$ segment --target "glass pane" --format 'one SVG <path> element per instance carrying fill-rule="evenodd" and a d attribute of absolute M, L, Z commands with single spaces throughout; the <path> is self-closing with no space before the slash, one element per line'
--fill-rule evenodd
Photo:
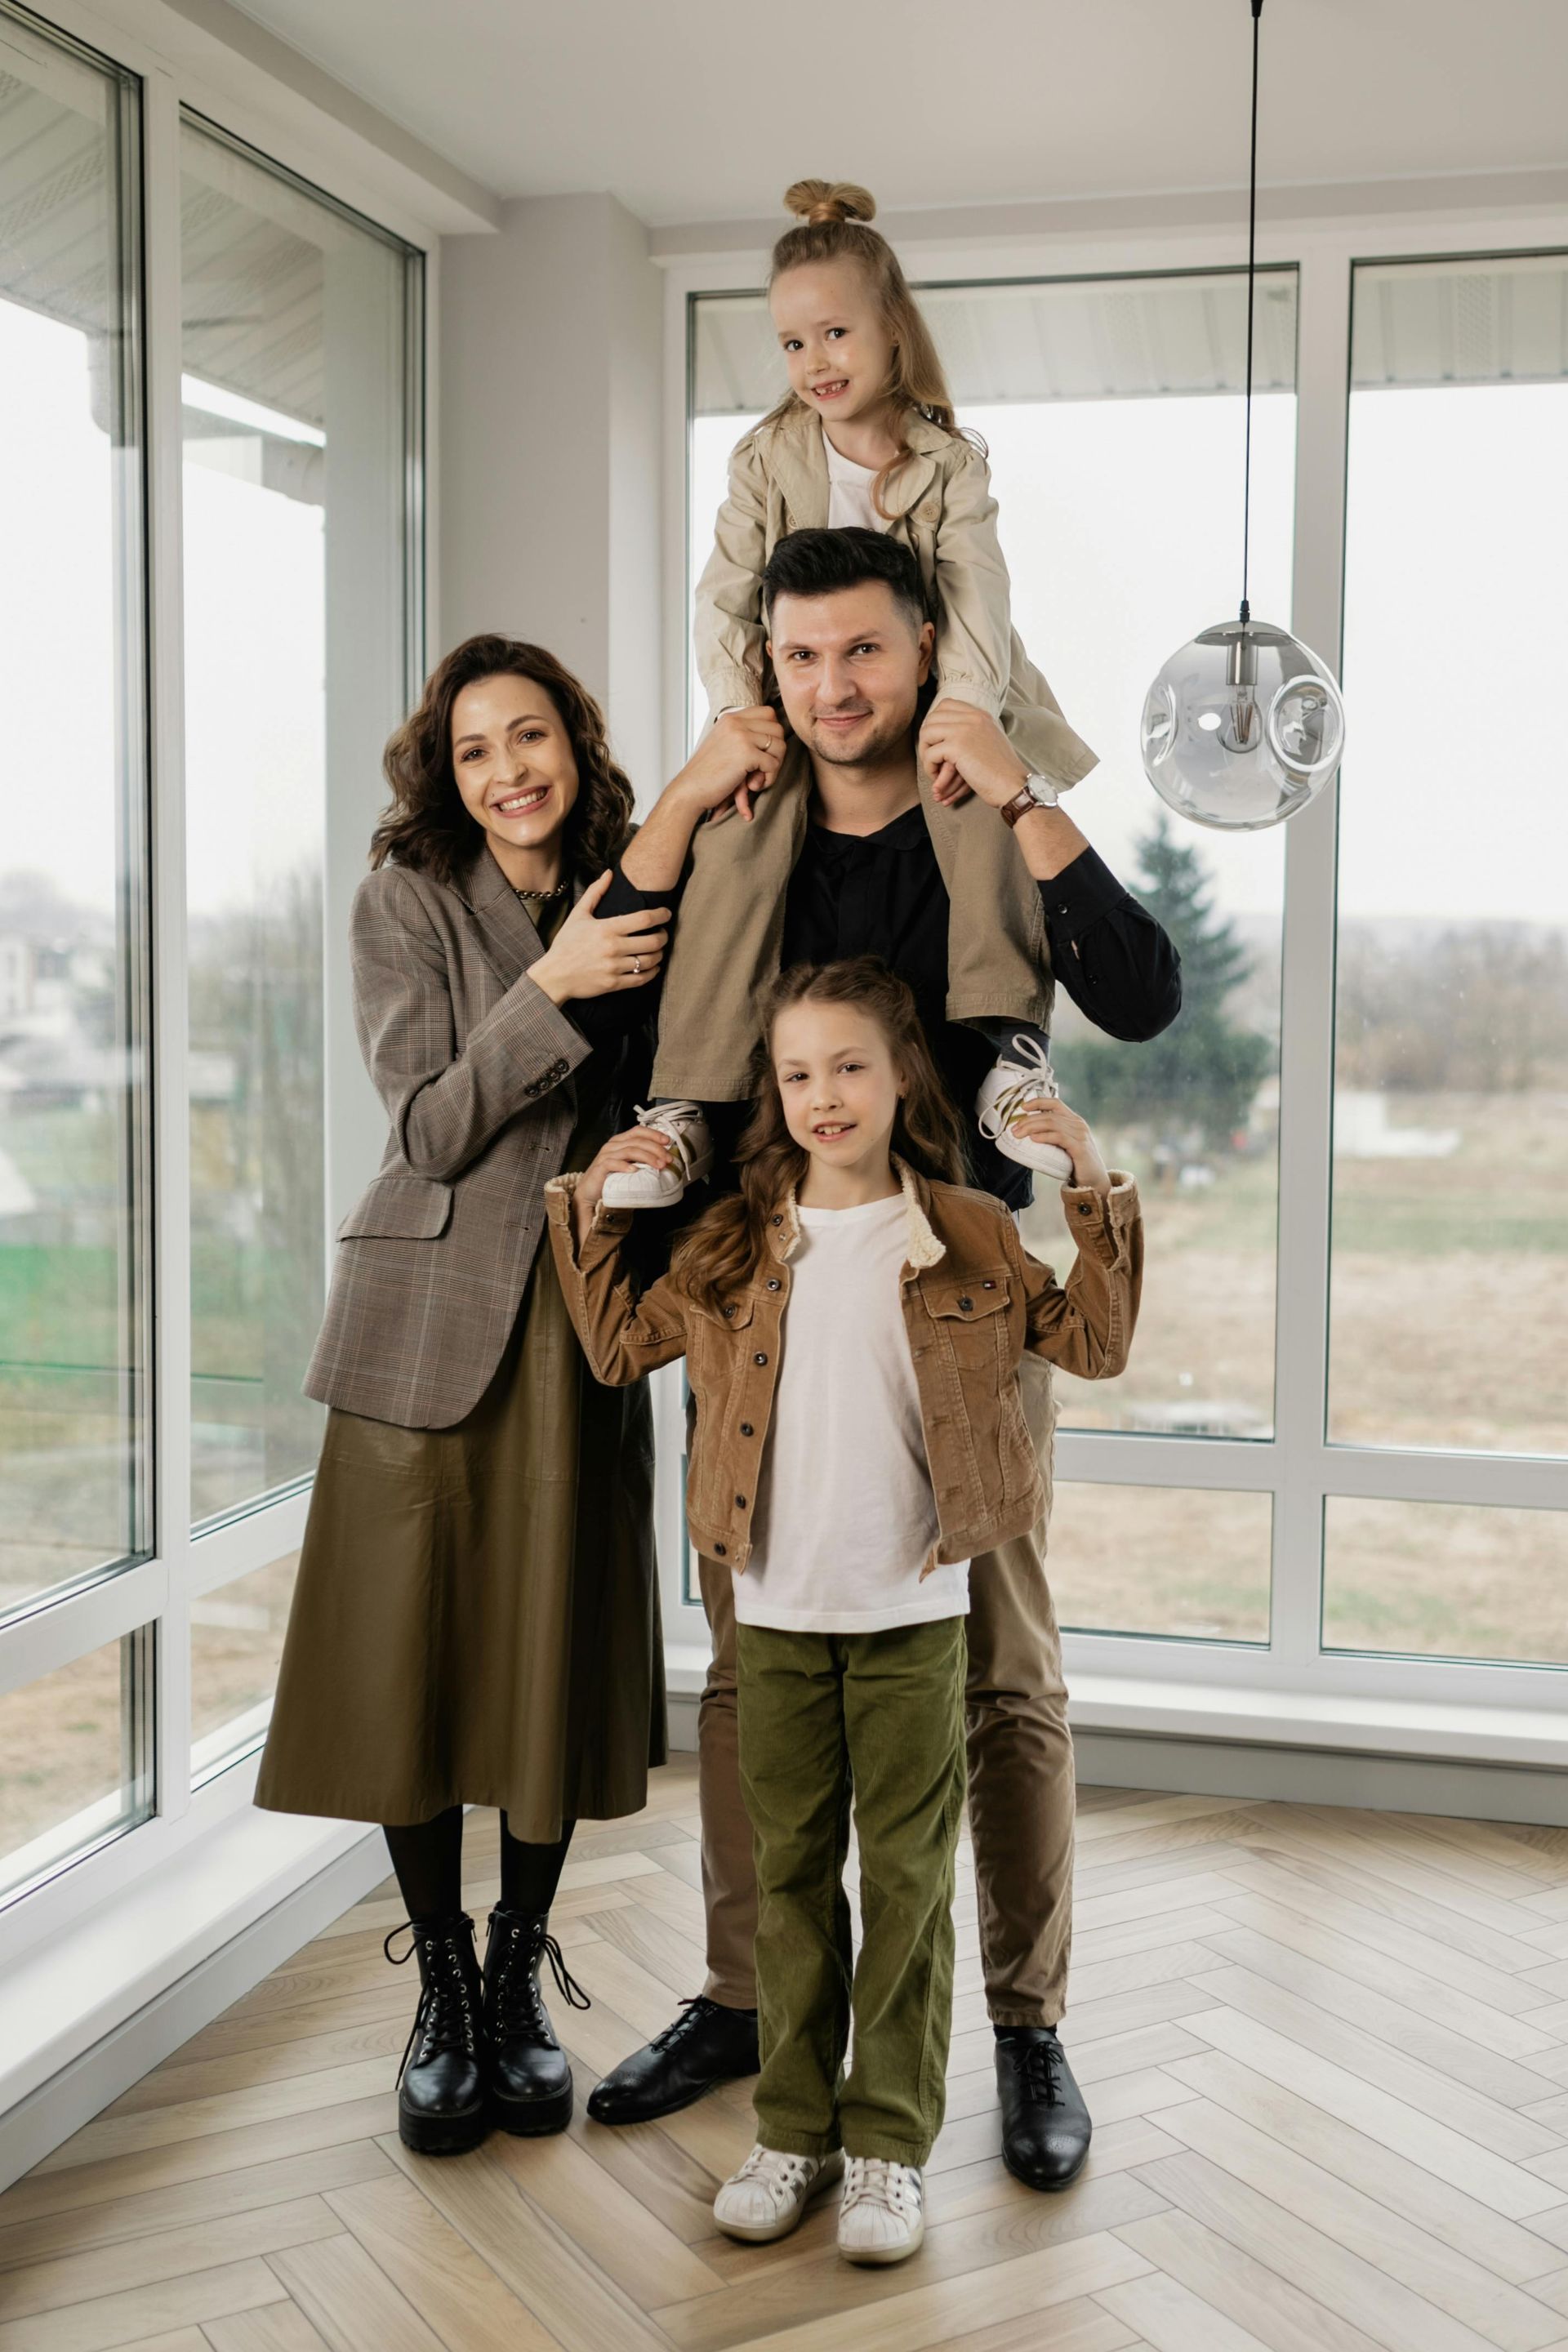
<path fill-rule="evenodd" d="M 1344 672 L 1352 724 L 1340 808 L 1339 936 L 1330 1435 L 1346 1443 L 1557 1454 L 1568 1444 L 1568 803 L 1562 788 L 1560 709 L 1568 617 L 1568 263 L 1549 257 L 1376 267 L 1356 272 L 1350 423 Z"/>
<path fill-rule="evenodd" d="M 358 796 L 400 711 L 405 685 L 409 259 L 405 248 L 215 137 L 188 124 L 184 132 L 183 213 L 186 781 L 190 947 L 193 1348 L 193 1515 L 198 1521 L 237 1507 L 312 1469 L 321 1415 L 300 1390 L 324 1301 L 327 1123 L 323 1090 L 323 863 L 328 792 Z"/>
<path fill-rule="evenodd" d="M 0 1696 L 0 1895 L 43 1875 L 82 1849 L 147 1817 L 151 1810 L 151 1710 L 142 1699 L 150 1684 L 151 1629 L 106 1645 L 38 1680 Z"/>
<path fill-rule="evenodd" d="M 1086 1632 L 1147 1634 L 1266 1643 L 1269 1638 L 1272 1497 L 1260 1494 L 1074 1482 L 1058 1481 L 1053 1500 L 1049 1550 L 1050 1582 L 1058 1619 L 1063 1627 Z"/>
<path fill-rule="evenodd" d="M 255 1742 L 265 1728 L 274 1692 L 299 1559 L 297 1550 L 228 1584 L 194 1598 L 191 1605 L 192 1769 L 196 1778 Z"/>
<path fill-rule="evenodd" d="M 0 872 L 0 1614 L 34 1593 L 135 1553 L 146 1543 L 142 1276 L 144 789 L 138 534 L 141 469 L 135 403 L 136 106 L 132 84 L 5 18 L 0 57 L 0 496 L 5 554 L 0 572 L 0 698 L 5 709 L 5 811 Z"/>
<path fill-rule="evenodd" d="M 1568 1664 L 1568 1514 L 1535 1509 L 1470 1507 L 1331 1497 L 1325 1507 L 1323 1641 L 1325 1648 L 1494 1662 Z"/>
<path fill-rule="evenodd" d="M 1187 1005 L 1171 1031 L 1147 1045 L 1119 1045 L 1091 1028 L 1058 992 L 1055 1055 L 1064 1094 L 1098 1123 L 1110 1155 L 1142 1181 L 1151 1254 L 1163 1275 L 1148 1291 L 1131 1370 L 1108 1388 L 1062 1381 L 1062 1419 L 1072 1425 L 1265 1437 L 1272 1433 L 1279 972 L 1283 835 L 1224 836 L 1166 821 L 1141 771 L 1135 721 L 1149 681 L 1170 654 L 1205 623 L 1233 616 L 1239 593 L 1246 281 L 1223 274 L 1056 284 L 1048 281 L 924 289 L 921 297 L 945 360 L 961 420 L 987 440 L 1018 632 L 1101 762 L 1067 804 L 1111 867 L 1164 920 L 1184 958 Z M 784 389 L 763 305 L 753 296 L 696 302 L 689 514 L 693 581 L 707 557 L 731 446 Z M 1293 524 L 1296 281 L 1293 271 L 1271 270 L 1259 282 L 1252 516 L 1252 602 L 1258 615 L 1289 624 Z M 1057 1263 L 1067 1244 L 1054 1196 L 1026 1220 L 1031 1246 Z"/>

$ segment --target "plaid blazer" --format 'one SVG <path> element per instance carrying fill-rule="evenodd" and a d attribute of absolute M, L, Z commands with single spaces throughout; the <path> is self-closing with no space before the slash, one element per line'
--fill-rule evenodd
<path fill-rule="evenodd" d="M 577 1115 L 572 1073 L 592 1050 L 589 1039 L 527 976 L 543 949 L 537 929 L 487 848 L 450 887 L 408 866 L 384 866 L 360 884 L 350 925 L 356 1026 L 366 1066 L 392 1119 L 382 1168 L 341 1227 L 326 1315 L 303 1386 L 310 1397 L 359 1415 L 410 1427 L 442 1428 L 461 1421 L 484 1393 L 510 1336 L 544 1226 L 543 1184 L 562 1170 Z"/>

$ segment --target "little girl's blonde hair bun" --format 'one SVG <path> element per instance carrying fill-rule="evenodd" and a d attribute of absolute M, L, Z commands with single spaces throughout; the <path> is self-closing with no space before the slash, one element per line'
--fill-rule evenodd
<path fill-rule="evenodd" d="M 857 184 L 810 178 L 794 183 L 784 196 L 784 208 L 812 225 L 825 225 L 856 221 L 868 223 L 876 217 L 876 203 L 869 192 Z"/>

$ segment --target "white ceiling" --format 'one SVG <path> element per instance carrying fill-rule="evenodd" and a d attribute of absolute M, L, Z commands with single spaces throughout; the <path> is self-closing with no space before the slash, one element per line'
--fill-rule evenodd
<path fill-rule="evenodd" d="M 1249 15 L 1245 0 L 245 0 L 246 11 L 500 196 L 609 190 L 651 225 L 773 215 L 788 180 L 816 170 L 865 181 L 885 209 L 1230 186 L 1245 180 Z M 1568 6 L 1563 0 L 1268 0 L 1262 21 L 1261 177 L 1296 184 L 1568 163 Z"/>

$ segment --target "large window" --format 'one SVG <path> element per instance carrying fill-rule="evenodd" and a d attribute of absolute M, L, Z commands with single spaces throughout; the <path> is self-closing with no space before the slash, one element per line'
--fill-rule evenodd
<path fill-rule="evenodd" d="M 1556 720 L 1568 627 L 1568 254 L 1542 250 L 1427 258 L 1406 228 L 1385 260 L 1387 226 L 1278 242 L 1258 285 L 1251 588 L 1254 613 L 1292 626 L 1343 673 L 1350 720 L 1344 776 L 1286 829 L 1231 838 L 1167 816 L 1142 776 L 1136 726 L 1146 684 L 1176 645 L 1237 609 L 1246 279 L 1205 267 L 1201 238 L 1159 276 L 1104 257 L 955 276 L 937 247 L 904 253 L 946 362 L 961 419 L 986 438 L 1020 635 L 1101 761 L 1067 803 L 1100 852 L 1172 931 L 1184 956 L 1185 1009 L 1169 1032 L 1142 1045 L 1109 1042 L 1058 997 L 1053 1051 L 1064 1089 L 1142 1183 L 1149 1270 L 1131 1370 L 1112 1387 L 1059 1381 L 1051 1577 L 1077 1690 L 1153 1691 L 1179 1683 L 1253 1693 L 1265 1738 L 1276 1693 L 1335 1722 L 1406 1703 L 1559 1708 L 1568 1630 L 1558 1599 L 1568 1547 L 1568 842 Z M 756 274 L 729 288 L 694 263 L 689 277 L 688 587 L 706 558 L 731 446 L 785 389 Z M 1031 1245 L 1058 1264 L 1069 1246 L 1046 1198 L 1025 1219 Z M 1149 1728 L 1193 1715 L 1139 1698 Z M 705 711 L 687 663 L 689 722 Z"/>
<path fill-rule="evenodd" d="M 369 1172 L 379 1139 L 353 1038 L 344 919 L 380 795 L 379 756 L 420 662 L 421 254 L 140 79 L 0 3 L 0 691 L 6 713 L 0 898 L 0 1941 L 26 1942 L 41 1909 L 17 1899 L 134 1829 L 152 1865 L 247 1790 L 236 1765 L 257 1748 L 271 1701 L 320 1419 L 300 1390 L 321 1307 L 334 1208 Z"/>
<path fill-rule="evenodd" d="M 0 696 L 5 711 L 5 824 L 0 841 L 0 1613 L 138 1553 L 149 1544 L 147 1330 L 146 727 L 141 649 L 140 405 L 136 280 L 139 109 L 132 79 L 0 18 L 0 504 L 6 551 L 0 568 Z"/>
<path fill-rule="evenodd" d="M 356 611 L 363 641 L 402 566 L 408 261 L 405 248 L 198 125 L 184 132 L 183 178 L 186 835 L 190 916 L 193 1515 L 198 1522 L 247 1503 L 313 1468 L 321 1417 L 299 1386 L 323 1307 L 325 1177 L 323 875 L 329 791 L 377 749 L 363 719 L 385 733 L 396 718 L 395 697 L 374 713 L 353 710 L 360 685 L 342 658 Z"/>

